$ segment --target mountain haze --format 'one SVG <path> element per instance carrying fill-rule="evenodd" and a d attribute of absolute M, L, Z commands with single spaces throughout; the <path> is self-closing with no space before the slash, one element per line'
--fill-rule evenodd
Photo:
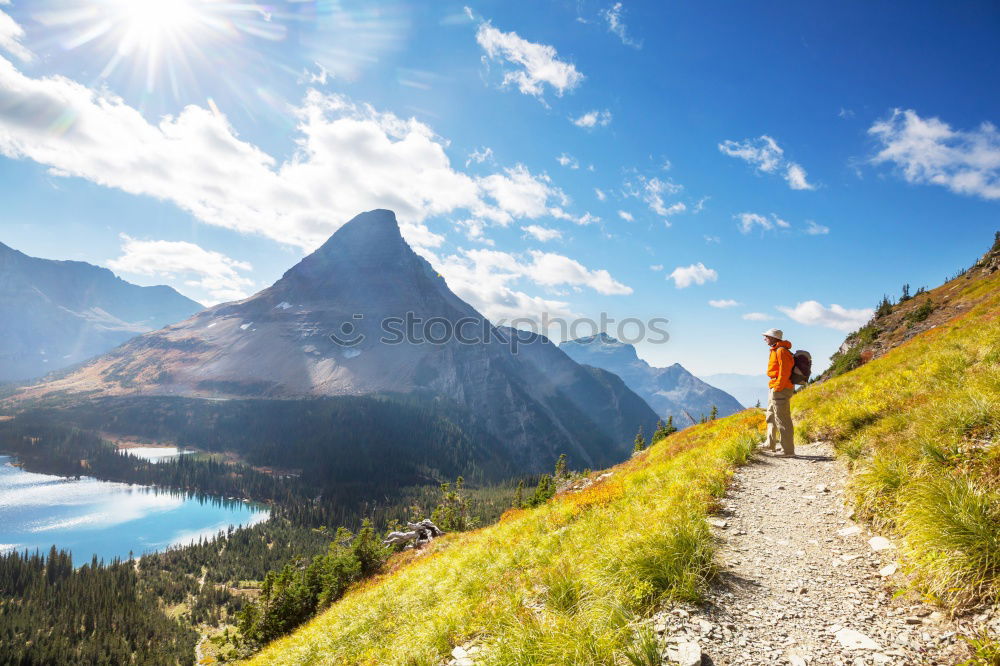
<path fill-rule="evenodd" d="M 76 261 L 58 261 L 31 257 L 0 243 L 0 381 L 18 381 L 38 377 L 52 371 L 67 367 L 107 351 L 128 339 L 189 316 L 202 308 L 200 304 L 183 296 L 168 286 L 141 287 L 122 280 L 107 269 Z"/>
<path fill-rule="evenodd" d="M 449 289 L 443 278 L 404 242 L 392 211 L 376 210 L 361 214 L 340 228 L 325 244 L 287 271 L 275 284 L 245 300 L 214 306 L 178 323 L 130 341 L 71 374 L 27 390 L 21 398 L 58 395 L 97 398 L 149 396 L 221 399 L 308 399 L 343 396 L 408 395 L 466 410 L 472 421 L 495 438 L 522 470 L 546 470 L 562 451 L 582 467 L 609 463 L 626 457 L 637 427 L 652 428 L 657 416 L 646 403 L 615 378 L 583 368 L 542 336 L 495 327 Z M 407 317 L 420 322 L 434 321 L 434 326 L 415 325 L 408 341 L 399 334 Z M 446 330 L 463 324 L 464 343 L 452 336 L 436 344 L 423 337 L 444 338 Z"/>
<path fill-rule="evenodd" d="M 664 419 L 672 416 L 675 424 L 682 426 L 689 425 L 701 417 L 709 415 L 713 405 L 717 407 L 719 416 L 725 416 L 742 410 L 743 406 L 729 394 L 695 377 L 678 363 L 662 368 L 656 368 L 639 358 L 633 345 L 621 342 L 605 333 L 563 342 L 559 347 L 577 362 L 604 369 L 617 375 L 634 391 L 643 398 Z"/>

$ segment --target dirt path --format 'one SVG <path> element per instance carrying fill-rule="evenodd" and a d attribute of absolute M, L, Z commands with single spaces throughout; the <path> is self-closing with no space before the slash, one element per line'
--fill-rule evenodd
<path fill-rule="evenodd" d="M 852 522 L 844 502 L 845 470 L 823 443 L 799 447 L 797 458 L 781 458 L 762 453 L 737 473 L 720 515 L 712 519 L 720 544 L 721 576 L 701 608 L 674 608 L 654 616 L 654 625 L 666 640 L 674 661 L 720 665 L 741 664 L 847 665 L 864 664 L 956 664 L 964 648 L 949 620 L 930 607 L 893 597 L 889 584 L 894 572 L 895 547 L 887 540 Z M 701 650 L 701 662 L 697 661 L 696 648 Z"/>

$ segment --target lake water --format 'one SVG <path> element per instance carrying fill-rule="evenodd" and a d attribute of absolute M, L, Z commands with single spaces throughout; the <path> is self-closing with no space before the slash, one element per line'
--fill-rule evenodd
<path fill-rule="evenodd" d="M 210 537 L 230 526 L 249 525 L 266 520 L 269 514 L 264 508 L 239 502 L 207 499 L 134 485 L 83 478 L 79 480 L 25 471 L 11 464 L 12 458 L 0 455 L 0 552 L 25 549 L 46 551 L 53 545 L 71 551 L 76 565 L 88 562 L 95 553 L 107 563 L 115 557 L 127 558 L 130 551 L 137 555 L 195 541 L 202 537 Z"/>
<path fill-rule="evenodd" d="M 181 455 L 194 453 L 194 451 L 188 450 L 180 450 L 176 447 L 134 447 L 121 450 L 128 454 L 154 463 L 158 463 Z"/>

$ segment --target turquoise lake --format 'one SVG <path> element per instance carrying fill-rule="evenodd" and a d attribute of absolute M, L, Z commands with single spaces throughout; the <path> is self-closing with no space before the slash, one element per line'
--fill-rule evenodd
<path fill-rule="evenodd" d="M 196 497 L 147 487 L 85 478 L 77 479 L 27 472 L 11 464 L 14 460 L 8 456 L 0 456 L 0 552 L 47 550 L 53 545 L 72 552 L 74 564 L 80 565 L 90 561 L 93 554 L 108 563 L 115 557 L 126 559 L 132 551 L 135 556 L 197 541 L 201 537 L 210 537 L 231 526 L 251 525 L 268 519 L 267 509 L 241 502 Z"/>

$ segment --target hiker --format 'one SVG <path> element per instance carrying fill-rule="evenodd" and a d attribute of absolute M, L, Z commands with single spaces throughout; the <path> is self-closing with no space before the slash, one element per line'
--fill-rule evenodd
<path fill-rule="evenodd" d="M 783 338 L 783 331 L 773 327 L 762 334 L 770 349 L 767 375 L 770 379 L 769 384 L 769 399 L 766 413 L 767 437 L 763 445 L 764 450 L 776 451 L 776 442 L 780 441 L 782 449 L 781 457 L 794 457 L 794 433 L 790 407 L 790 400 L 795 391 L 791 376 L 795 360 L 790 350 L 791 343 Z"/>

